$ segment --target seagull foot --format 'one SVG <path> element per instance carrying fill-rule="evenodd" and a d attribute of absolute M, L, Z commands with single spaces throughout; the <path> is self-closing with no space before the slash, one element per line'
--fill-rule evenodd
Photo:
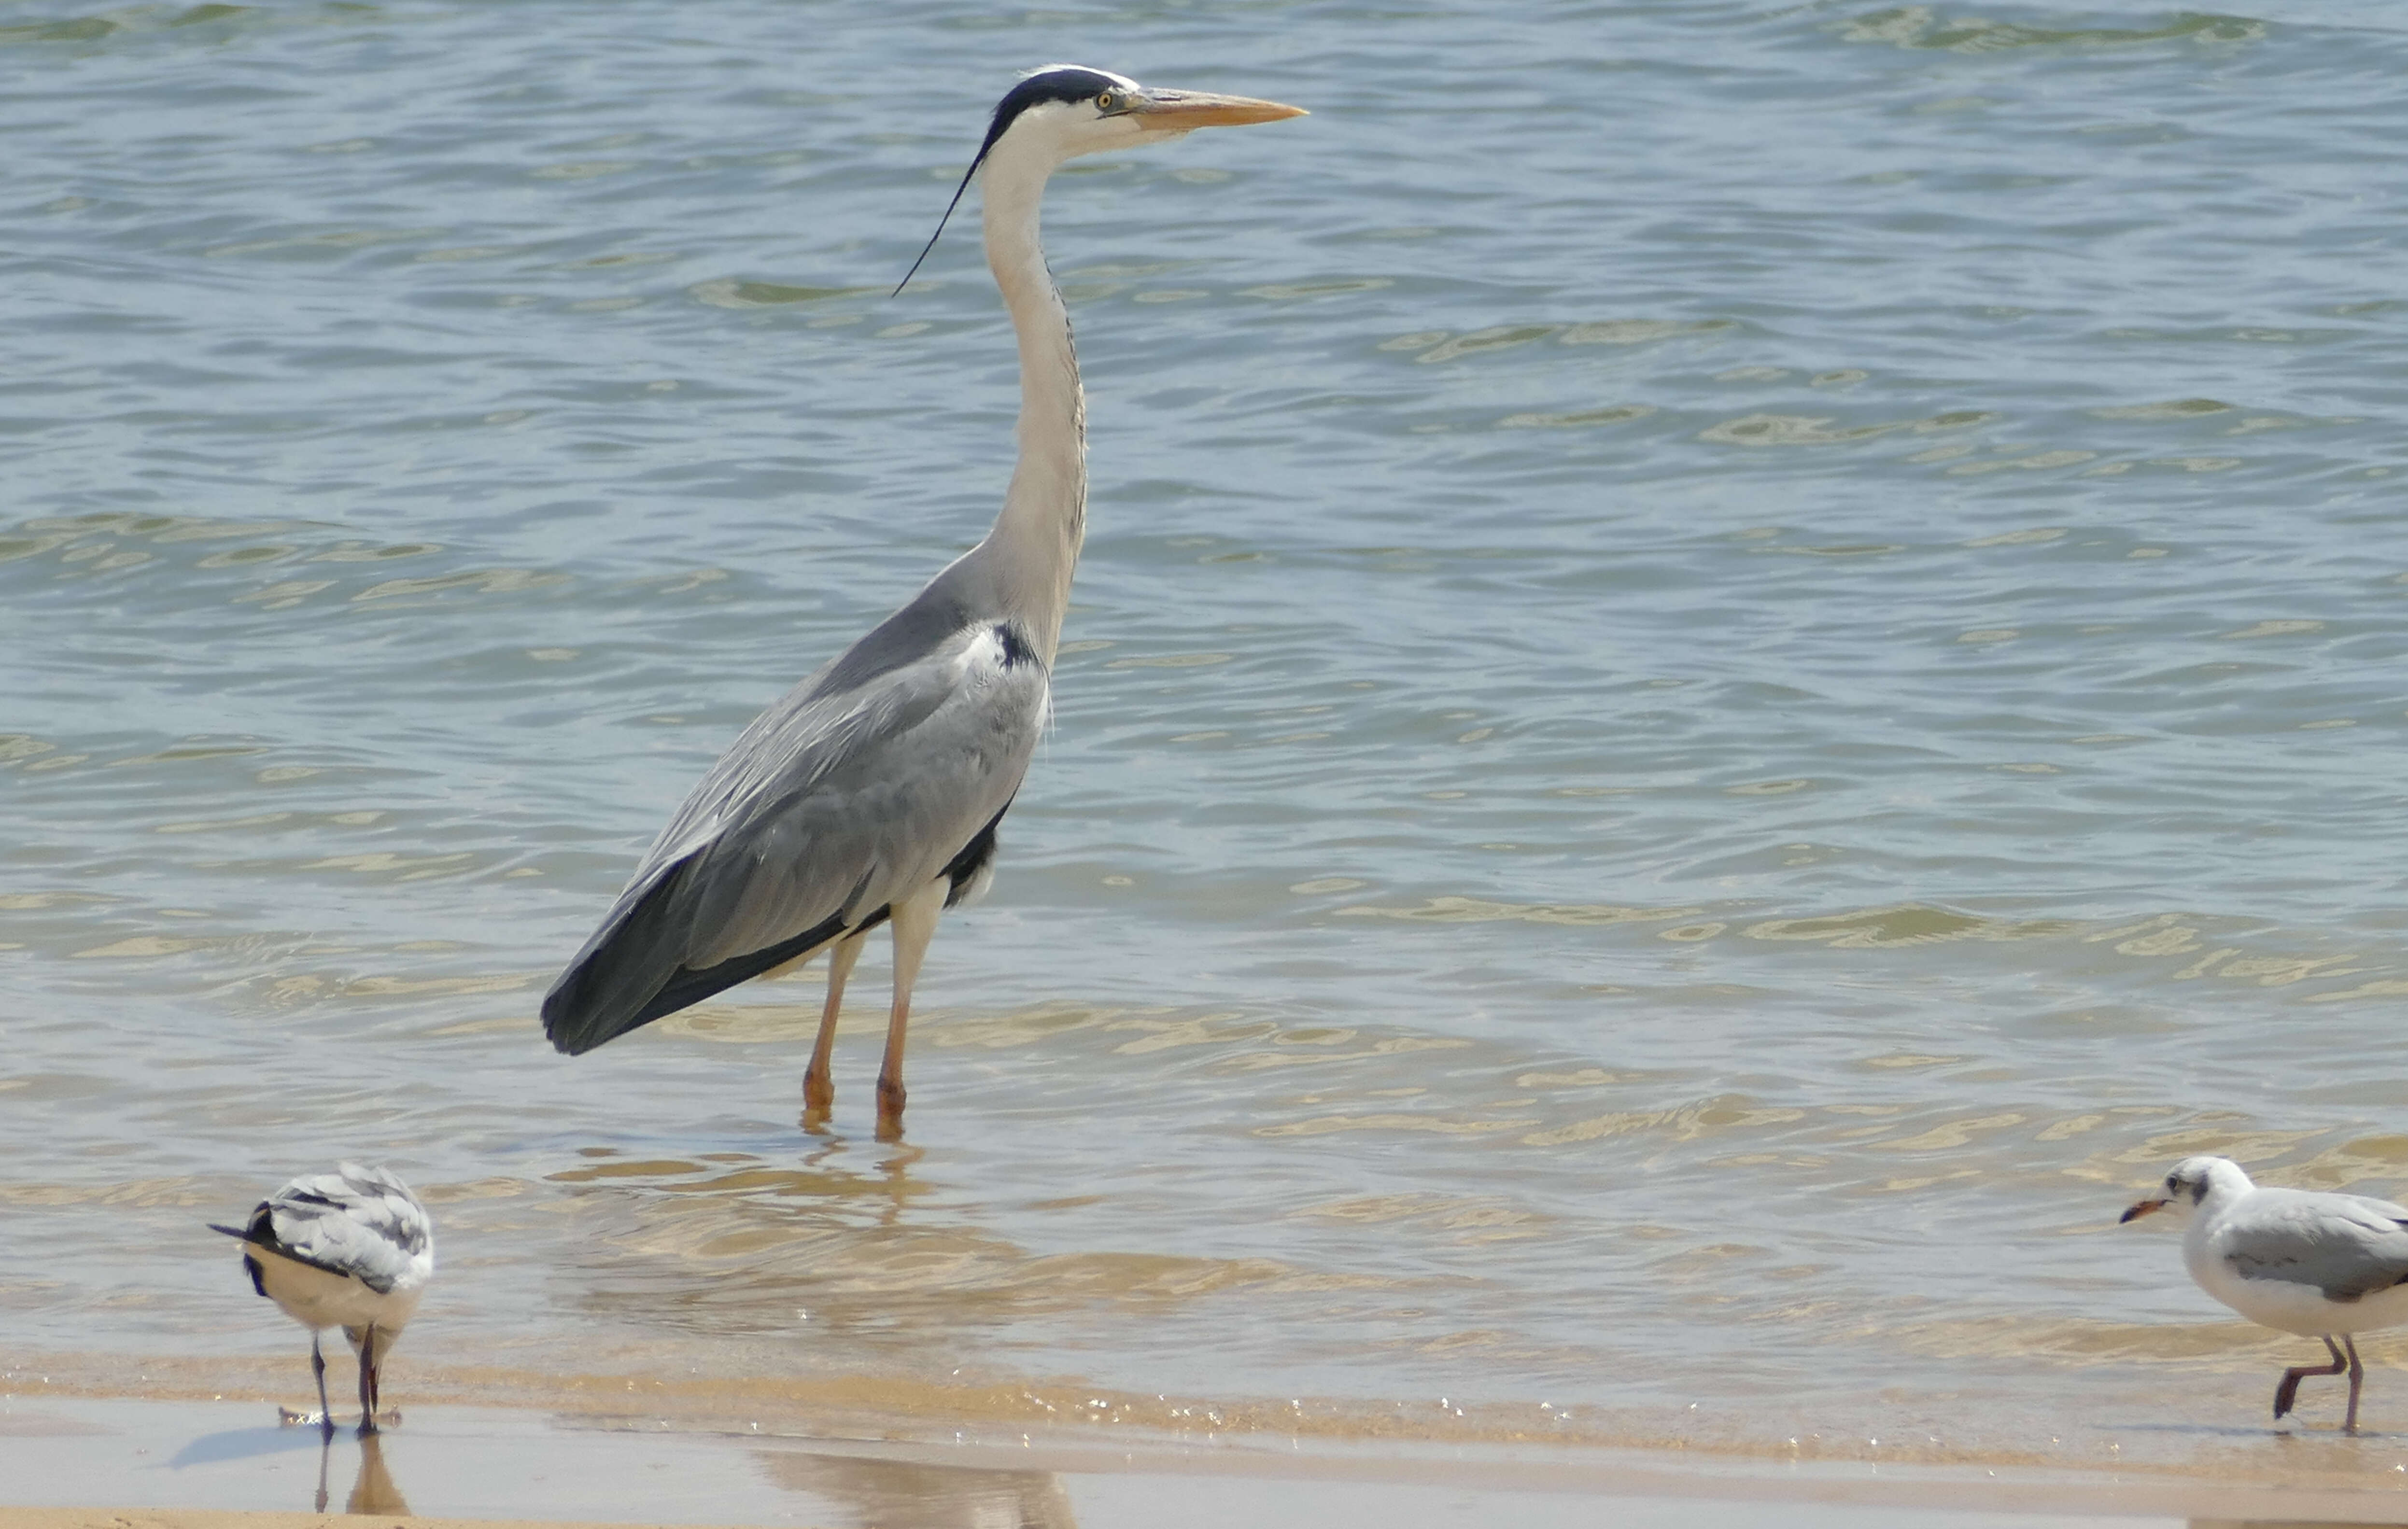
<path fill-rule="evenodd" d="M 315 1409 L 300 1410 L 279 1405 L 279 1425 L 282 1427 L 308 1426 L 331 1430 L 334 1424 L 329 1415 Z M 374 1432 L 377 1425 L 396 1426 L 402 1422 L 402 1410 L 396 1407 L 383 1409 L 377 1413 L 367 1431 Z"/>

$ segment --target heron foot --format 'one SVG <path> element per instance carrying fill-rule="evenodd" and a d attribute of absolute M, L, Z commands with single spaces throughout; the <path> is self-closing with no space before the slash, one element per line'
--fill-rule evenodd
<path fill-rule="evenodd" d="M 882 1142 L 894 1142 L 902 1139 L 902 1120 L 907 1095 L 903 1085 L 896 1080 L 882 1076 L 877 1083 L 878 1117 L 876 1139 Z"/>
<path fill-rule="evenodd" d="M 815 1066 L 806 1072 L 803 1083 L 804 1108 L 800 1120 L 801 1130 L 811 1133 L 824 1132 L 831 1119 L 835 1101 L 832 1080 L 827 1070 Z"/>

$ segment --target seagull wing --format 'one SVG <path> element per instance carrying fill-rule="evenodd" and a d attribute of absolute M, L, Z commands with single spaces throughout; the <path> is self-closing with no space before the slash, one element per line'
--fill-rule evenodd
<path fill-rule="evenodd" d="M 600 927 L 545 995 L 545 1029 L 557 1049 L 574 1055 L 883 919 L 890 905 L 963 863 L 1011 802 L 1044 727 L 1051 697 L 1047 669 L 1025 636 L 1010 622 L 979 619 L 939 582 L 753 722 L 674 816 Z"/>
<path fill-rule="evenodd" d="M 2226 1235 L 2224 1257 L 2233 1271 L 2245 1279 L 2275 1280 L 2315 1286 L 2330 1300 L 2346 1303 L 2408 1280 L 2408 1209 L 2392 1203 L 2354 1195 L 2267 1190 Z"/>
<path fill-rule="evenodd" d="M 272 1251 L 325 1271 L 355 1278 L 380 1294 L 423 1284 L 433 1270 L 432 1222 L 404 1183 L 389 1171 L 346 1163 L 335 1173 L 297 1177 L 272 1195 L 254 1218 L 245 1238 Z"/>

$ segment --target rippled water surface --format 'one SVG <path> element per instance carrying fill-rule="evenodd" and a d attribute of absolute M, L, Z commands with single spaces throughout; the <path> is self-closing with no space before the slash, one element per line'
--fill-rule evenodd
<path fill-rule="evenodd" d="M 2272 18 L 2111 5 L 1358 7 L 311 4 L 89 8 L 38 0 L 0 18 L 6 322 L 0 325 L 0 1319 L 18 1351 L 276 1362 L 304 1387 L 299 1344 L 200 1224 L 339 1154 L 390 1162 L 436 1204 L 444 1265 L 387 1391 L 478 1367 L 1160 1393 L 1247 1416 L 1387 1410 L 1427 1431 L 1503 1415 L 1598 1436 L 2166 1456 L 2249 1436 L 2292 1344 L 2239 1325 L 2186 1284 L 2171 1236 L 2113 1216 L 2176 1155 L 2227 1150 L 2281 1182 L 2395 1193 L 2408 1183 L 2401 762 L 2408 714 L 2399 145 L 2408 131 L 2408 41 L 2391 7 L 2299 4 Z M 1091 387 L 1093 524 L 1056 679 L 1058 722 L 1009 822 L 994 895 L 948 920 L 922 981 L 908 1147 L 867 1139 L 884 942 L 858 977 L 833 1138 L 796 1129 L 817 975 L 752 986 L 572 1063 L 543 1044 L 534 1007 L 675 803 L 748 718 L 982 534 L 1009 474 L 1014 353 L 968 224 L 891 297 L 1014 69 L 1060 57 L 1308 105 L 1312 118 L 1075 165 L 1054 183 L 1046 227 Z M 2407 1350 L 2378 1338 L 2369 1419 L 2408 1425 Z"/>

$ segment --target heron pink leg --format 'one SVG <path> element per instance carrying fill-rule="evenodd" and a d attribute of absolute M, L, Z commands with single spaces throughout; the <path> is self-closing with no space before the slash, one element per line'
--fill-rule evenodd
<path fill-rule="evenodd" d="M 2291 1411 L 2300 1380 L 2306 1377 L 2338 1375 L 2350 1368 L 2329 1335 L 2322 1337 L 2331 1357 L 2329 1366 L 2297 1366 L 2286 1369 L 2275 1395 L 2273 1415 L 2278 1421 Z M 2354 1427 L 2356 1387 L 2354 1379 L 2351 1415 Z"/>
<path fill-rule="evenodd" d="M 834 1106 L 831 1053 L 846 983 L 860 952 L 864 936 L 851 935 L 839 938 L 830 950 L 826 997 L 814 1046 L 803 1082 L 805 1108 L 802 1124 L 810 1131 L 824 1125 Z"/>
<path fill-rule="evenodd" d="M 894 994 L 887 1039 L 878 1083 L 878 1140 L 899 1141 L 906 1094 L 902 1079 L 904 1049 L 912 987 L 950 890 L 949 879 L 939 876 L 909 897 L 893 905 L 890 915 L 895 950 Z"/>

